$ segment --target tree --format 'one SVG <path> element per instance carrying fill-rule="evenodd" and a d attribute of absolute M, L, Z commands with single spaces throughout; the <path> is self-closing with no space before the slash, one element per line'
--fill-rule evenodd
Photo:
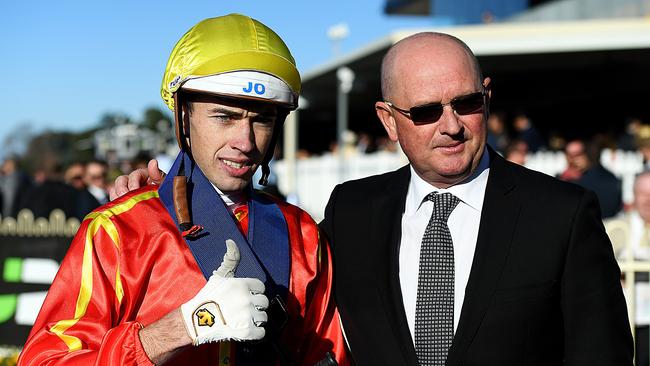
<path fill-rule="evenodd" d="M 111 112 L 107 112 L 102 115 L 99 121 L 99 126 L 102 128 L 108 128 L 113 127 L 119 124 L 127 123 L 131 122 L 131 118 L 124 114 Z"/>
<path fill-rule="evenodd" d="M 88 133 L 78 133 L 51 131 L 46 131 L 32 137 L 28 143 L 23 159 L 23 165 L 28 172 L 33 173 L 45 157 L 50 161 L 65 166 L 73 162 L 84 161 L 90 160 L 93 156 L 92 149 L 84 149 L 78 148 L 81 146 L 80 141 L 88 138 Z"/>
<path fill-rule="evenodd" d="M 158 108 L 154 107 L 150 107 L 145 110 L 143 118 L 141 125 L 151 130 L 156 131 L 160 131 L 160 126 L 162 120 L 166 125 L 166 127 L 171 127 L 171 118 L 168 113 Z"/>

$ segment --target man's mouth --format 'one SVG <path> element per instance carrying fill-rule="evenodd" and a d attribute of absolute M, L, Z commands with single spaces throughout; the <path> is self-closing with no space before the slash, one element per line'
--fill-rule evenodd
<path fill-rule="evenodd" d="M 251 166 L 253 164 L 250 162 L 237 162 L 230 160 L 225 159 L 221 159 L 221 160 L 224 164 L 228 166 L 236 169 L 240 169 L 247 166 Z"/>
<path fill-rule="evenodd" d="M 464 146 L 464 141 L 456 141 L 452 142 L 440 145 L 437 147 L 443 151 L 454 152 L 458 151 L 463 150 Z"/>

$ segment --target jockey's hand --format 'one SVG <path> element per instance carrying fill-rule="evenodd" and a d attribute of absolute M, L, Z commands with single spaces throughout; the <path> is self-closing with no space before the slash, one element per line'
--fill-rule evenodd
<path fill-rule="evenodd" d="M 194 345 L 199 345 L 204 343 L 231 340 L 241 341 L 262 339 L 266 333 L 263 327 L 267 320 L 267 315 L 265 311 L 269 303 L 268 299 L 264 294 L 265 286 L 259 279 L 251 278 L 235 278 L 234 273 L 240 259 L 239 250 L 235 242 L 230 239 L 226 241 L 227 251 L 219 268 L 212 275 L 205 286 L 199 291 L 195 297 L 181 306 L 181 312 L 188 334 L 192 339 Z"/>
<path fill-rule="evenodd" d="M 165 177 L 165 173 L 159 169 L 157 160 L 153 159 L 149 161 L 147 169 L 141 168 L 134 171 L 127 175 L 122 175 L 116 178 L 114 185 L 109 189 L 109 197 L 111 201 L 129 192 L 137 189 L 145 185 L 152 184 L 156 185 L 161 184 Z"/>

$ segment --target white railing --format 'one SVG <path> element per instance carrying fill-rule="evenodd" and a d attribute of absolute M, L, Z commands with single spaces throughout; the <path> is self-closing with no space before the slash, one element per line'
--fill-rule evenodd
<path fill-rule="evenodd" d="M 331 192 L 336 185 L 342 182 L 391 171 L 403 166 L 407 163 L 406 157 L 399 151 L 397 152 L 380 152 L 369 154 L 350 154 L 343 159 L 343 165 L 342 169 L 338 155 L 329 153 L 321 156 L 297 160 L 295 170 L 296 174 L 295 181 L 295 192 L 289 192 L 288 186 L 287 167 L 283 161 L 277 161 L 273 168 L 278 177 L 278 189 L 287 196 L 289 201 L 298 205 L 312 215 L 317 222 L 323 218 L 324 209 Z"/>

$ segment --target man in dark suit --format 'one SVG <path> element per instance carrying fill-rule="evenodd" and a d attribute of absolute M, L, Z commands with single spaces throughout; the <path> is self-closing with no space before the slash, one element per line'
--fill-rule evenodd
<path fill-rule="evenodd" d="M 411 164 L 397 171 L 341 184 L 332 193 L 321 224 L 334 246 L 335 292 L 347 338 L 356 363 L 366 365 L 631 365 L 633 354 L 631 334 L 616 261 L 601 222 L 597 199 L 589 191 L 507 162 L 485 144 L 491 79 L 482 77 L 479 64 L 469 48 L 458 39 L 439 33 L 421 33 L 400 41 L 389 50 L 382 63 L 382 101 L 375 103 L 377 114 L 392 141 L 398 141 Z M 430 193 L 454 195 L 457 203 L 445 224 L 453 241 L 451 277 L 453 299 L 442 299 L 440 284 L 427 288 L 425 278 L 433 276 L 423 263 L 424 243 L 437 208 L 428 198 Z M 436 306 L 448 306 L 446 319 L 418 315 L 423 307 L 434 303 L 428 314 L 437 312 Z M 448 344 L 442 355 L 428 355 L 427 343 Z M 448 341 L 434 334 L 449 321 Z M 422 294 L 428 291 L 437 294 L 434 302 Z M 433 322 L 432 331 L 419 323 Z M 444 272 L 445 265 L 440 265 L 432 271 Z"/>
<path fill-rule="evenodd" d="M 386 54 L 382 66 L 382 92 L 384 100 L 376 103 L 376 111 L 391 140 L 398 141 L 411 164 L 390 173 L 341 184 L 333 190 L 321 226 L 332 241 L 335 267 L 335 294 L 352 355 L 358 365 L 547 365 L 632 365 L 632 338 L 620 282 L 620 272 L 602 224 L 596 197 L 584 189 L 507 162 L 486 145 L 486 124 L 490 94 L 490 78 L 483 79 L 477 60 L 466 45 L 454 37 L 436 33 L 420 33 L 399 42 Z M 148 173 L 142 170 L 116 181 L 116 195 L 144 183 Z M 453 208 L 443 220 L 439 213 L 442 206 Z M 160 175 L 154 165 L 150 165 L 149 176 Z"/>

